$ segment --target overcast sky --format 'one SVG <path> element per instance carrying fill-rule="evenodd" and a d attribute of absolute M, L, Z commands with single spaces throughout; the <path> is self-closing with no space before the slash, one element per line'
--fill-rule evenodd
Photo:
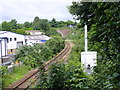
<path fill-rule="evenodd" d="M 69 20 L 73 20 L 72 15 L 70 15 L 66 7 L 67 6 L 71 5 L 73 3 L 71 2 L 76 0 L 1 0 L 0 1 L 0 11 L 1 15 L 0 16 L 1 16 L 0 23 L 5 20 L 6 21 L 10 21 L 11 19 L 15 19 L 19 22 L 17 23 L 22 23 L 26 21 L 31 21 L 29 22 L 33 21 L 34 17 L 37 16 L 42 19 L 46 19 L 51 20 L 53 18 L 57 19 L 55 20 L 61 20 L 59 21 L 66 20 L 64 21 Z"/>

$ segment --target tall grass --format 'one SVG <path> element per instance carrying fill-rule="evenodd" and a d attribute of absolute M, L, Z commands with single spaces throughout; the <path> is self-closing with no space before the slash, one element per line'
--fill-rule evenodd
<path fill-rule="evenodd" d="M 14 67 L 12 72 L 11 73 L 7 73 L 9 72 L 3 74 L 2 79 L 3 80 L 2 87 L 4 88 L 8 86 L 14 82 L 20 79 L 27 73 L 28 73 L 28 72 L 30 69 L 31 68 L 24 65 L 20 66 L 21 67 L 17 66 L 19 67 Z"/>

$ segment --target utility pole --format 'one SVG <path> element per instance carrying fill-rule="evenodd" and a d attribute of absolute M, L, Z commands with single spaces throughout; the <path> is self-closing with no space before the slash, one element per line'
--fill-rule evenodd
<path fill-rule="evenodd" d="M 95 51 L 88 51 L 88 44 L 87 31 L 87 25 L 84 26 L 85 32 L 84 30 L 85 37 L 84 41 L 85 39 L 85 51 L 83 52 L 81 52 L 81 63 L 83 64 L 80 64 L 84 67 L 84 71 L 88 73 L 86 74 L 91 74 L 93 71 L 93 67 L 96 66 L 97 66 L 97 52 Z"/>
<path fill-rule="evenodd" d="M 84 29 L 85 27 L 85 52 L 89 51 L 88 50 L 88 46 L 87 33 L 87 25 L 85 25 Z"/>

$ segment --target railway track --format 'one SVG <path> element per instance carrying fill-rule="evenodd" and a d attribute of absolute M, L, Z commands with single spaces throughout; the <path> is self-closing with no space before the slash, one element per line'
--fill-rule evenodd
<path fill-rule="evenodd" d="M 33 70 L 27 74 L 21 79 L 12 84 L 5 89 L 16 90 L 21 88 L 24 89 L 32 88 L 32 85 L 38 84 L 37 83 L 39 80 L 39 76 L 38 78 L 39 72 L 39 68 L 42 68 L 40 67 L 38 68 L 34 70 Z M 68 42 L 65 42 L 65 48 L 57 55 L 52 59 L 48 61 L 44 64 L 45 68 L 45 71 L 48 71 L 49 66 L 52 64 L 57 63 L 61 60 L 64 58 L 62 57 L 65 57 L 67 53 L 69 53 L 71 46 L 72 45 Z"/>

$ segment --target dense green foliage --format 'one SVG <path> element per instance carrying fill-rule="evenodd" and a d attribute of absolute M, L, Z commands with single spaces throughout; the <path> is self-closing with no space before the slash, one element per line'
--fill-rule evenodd
<path fill-rule="evenodd" d="M 69 20 L 67 21 L 56 21 L 56 19 L 54 17 L 50 22 L 50 26 L 54 28 L 56 28 L 67 27 L 71 24 L 76 24 L 74 22 Z"/>
<path fill-rule="evenodd" d="M 24 27 L 26 28 L 30 28 L 32 24 L 33 23 L 25 22 L 24 23 Z"/>
<path fill-rule="evenodd" d="M 60 33 L 57 32 L 56 28 L 51 28 L 51 29 L 45 32 L 45 34 L 51 37 L 56 36 L 60 36 Z"/>
<path fill-rule="evenodd" d="M 40 78 L 40 80 L 37 86 L 35 86 L 42 90 L 80 90 L 82 88 L 86 89 L 89 88 L 89 85 L 92 80 L 92 78 L 86 75 L 83 71 L 84 70 L 79 68 L 81 68 L 80 66 L 80 62 L 74 61 L 70 61 L 69 63 L 65 65 L 66 64 L 60 63 L 54 64 L 49 68 L 49 72 L 46 74 L 45 72 Z"/>
<path fill-rule="evenodd" d="M 58 24 L 55 18 L 53 18 L 50 23 L 51 27 L 57 28 L 58 26 Z"/>
<path fill-rule="evenodd" d="M 21 34 L 25 35 L 28 34 L 24 32 L 28 30 L 33 30 L 31 23 L 27 22 L 26 22 L 23 24 L 16 23 L 18 22 L 14 19 L 13 18 L 10 22 L 4 21 L 2 22 L 0 31 L 9 31 Z"/>
<path fill-rule="evenodd" d="M 66 38 L 71 39 L 72 42 L 74 42 L 74 47 L 69 58 L 69 62 L 66 64 L 61 63 L 59 64 L 54 64 L 49 68 L 49 72 L 48 73 L 44 73 L 44 67 L 39 71 L 41 71 L 40 78 L 41 79 L 37 87 L 44 90 L 68 90 L 93 89 L 119 89 L 120 87 L 120 69 L 119 71 L 120 65 L 120 44 L 119 46 L 120 40 L 120 29 L 119 31 L 120 25 L 120 16 L 119 12 L 120 2 L 116 3 L 109 3 L 102 2 L 98 3 L 90 2 L 73 2 L 71 6 L 69 8 L 69 12 L 73 15 L 75 15 L 75 19 L 76 19 L 80 20 L 81 24 L 78 24 L 77 27 L 83 27 L 85 23 L 86 24 L 88 25 L 89 50 L 96 50 L 98 53 L 97 65 L 93 72 L 91 76 L 85 75 L 87 74 L 83 72 L 80 61 L 80 54 L 83 49 L 84 45 L 84 41 L 83 28 L 76 30 L 71 31 L 71 33 L 69 37 Z M 46 42 L 45 46 L 34 45 L 34 47 L 23 46 L 17 56 L 18 60 L 23 61 L 25 65 L 32 67 L 36 67 L 41 64 L 45 61 L 52 58 L 54 54 L 58 53 L 63 47 L 63 41 L 59 38 L 61 37 L 54 37 L 54 39 L 52 39 L 47 42 Z M 47 31 L 49 26 L 55 28 L 69 25 L 69 21 L 67 22 L 58 22 L 54 19 L 49 23 L 48 21 L 44 20 L 43 21 L 45 28 L 40 28 L 40 20 L 37 16 L 34 20 L 35 29 L 40 29 L 45 30 L 46 33 Z M 13 26 L 16 26 L 16 21 L 12 20 L 10 26 L 10 23 L 4 22 L 2 24 L 6 30 L 10 30 L 8 28 L 12 26 L 13 31 L 17 28 Z"/>
<path fill-rule="evenodd" d="M 80 54 L 82 50 L 83 52 L 84 43 L 83 38 L 83 29 L 76 30 L 72 31 L 72 32 L 68 38 L 72 41 L 73 41 L 75 46 L 74 47 L 72 51 L 69 60 L 70 61 L 66 64 L 53 64 L 49 70 L 48 74 L 42 72 L 43 76 L 37 87 L 42 89 L 45 90 L 60 90 L 58 89 L 67 90 L 72 90 L 91 89 L 119 89 L 120 87 L 120 69 L 119 71 L 120 63 L 120 57 L 119 50 L 120 46 L 119 45 L 120 41 L 119 34 L 120 36 L 119 27 L 120 22 L 119 24 L 120 17 L 118 12 L 119 12 L 120 3 L 97 3 L 83 2 L 85 3 L 77 2 L 73 2 L 73 4 L 69 8 L 70 13 L 74 15 L 75 15 L 76 19 L 80 19 L 81 23 L 76 27 L 83 27 L 85 23 L 86 24 L 88 25 L 89 50 L 95 50 L 98 52 L 98 56 L 97 65 L 94 69 L 94 72 L 90 76 L 85 74 L 81 66 L 80 59 Z"/>
<path fill-rule="evenodd" d="M 74 42 L 74 46 L 71 53 L 69 59 L 68 57 L 68 62 L 67 64 L 63 64 L 63 62 L 60 62 L 56 64 L 56 63 L 52 65 L 51 66 L 48 73 L 43 73 L 43 72 L 41 69 L 42 75 L 40 75 L 40 80 L 37 86 L 36 87 L 40 88 L 42 90 L 78 90 L 82 88 L 88 88 L 90 87 L 90 83 L 93 79 L 89 76 L 86 75 L 86 73 L 84 73 L 82 68 L 81 66 L 80 59 L 80 55 L 81 51 L 83 51 L 84 47 L 83 49 L 84 42 L 83 42 L 84 37 L 83 32 L 83 28 L 82 28 L 78 30 L 71 30 L 71 32 L 69 36 L 67 38 Z"/>
<path fill-rule="evenodd" d="M 7 67 L 5 66 L 1 66 L 0 68 L 0 72 L 2 77 L 0 77 L 0 82 L 2 85 L 2 87 L 6 87 L 15 81 L 23 77 L 28 71 L 32 69 L 43 65 L 44 63 L 52 58 L 53 58 L 53 56 L 61 51 L 64 47 L 64 40 L 62 40 L 62 38 L 58 36 L 56 36 L 54 37 L 49 40 L 43 45 L 37 44 L 32 45 L 34 46 L 21 46 L 18 50 L 16 54 L 16 61 L 21 62 L 23 62 L 22 66 L 18 67 L 14 67 L 11 72 L 8 72 Z M 50 46 L 52 45 L 53 47 Z M 17 78 L 14 78 L 15 77 Z"/>
<path fill-rule="evenodd" d="M 31 70 L 31 68 L 23 65 L 22 66 L 16 67 L 15 66 L 12 70 L 11 68 L 11 73 L 10 70 L 8 71 L 6 66 L 1 66 L 0 69 L 0 73 L 2 74 L 0 78 L 0 84 L 2 84 L 1 88 L 4 88 L 8 86 L 17 80 L 18 80 L 23 77 L 26 73 L 29 73 L 27 72 Z"/>
<path fill-rule="evenodd" d="M 39 19 L 39 17 L 35 17 L 33 21 L 33 24 L 32 25 L 34 30 L 43 30 L 43 32 L 45 32 L 49 30 L 50 28 L 49 23 L 47 19 Z"/>
<path fill-rule="evenodd" d="M 17 53 L 16 52 L 16 57 L 18 61 L 22 61 L 26 66 L 34 68 L 39 66 L 43 64 L 45 61 L 50 60 L 53 56 L 61 51 L 64 47 L 64 40 L 62 40 L 62 38 L 58 36 L 54 37 L 53 37 L 44 44 L 45 45 L 36 44 L 32 46 L 24 46 L 20 47 Z"/>
<path fill-rule="evenodd" d="M 120 16 L 119 12 L 120 2 L 112 3 L 105 3 L 101 2 L 101 3 L 81 2 L 73 2 L 73 6 L 72 4 L 69 8 L 70 13 L 76 16 L 76 19 L 80 19 L 82 25 L 86 24 L 88 25 L 89 35 L 89 50 L 96 50 L 98 53 L 98 58 L 97 62 L 98 64 L 93 75 L 94 81 L 94 86 L 91 88 L 119 88 L 120 86 L 120 70 L 118 69 L 120 66 L 120 53 L 119 55 L 120 50 L 119 49 L 120 47 L 119 42 L 120 44 L 120 39 L 119 34 L 120 36 L 120 29 L 119 31 L 120 25 Z"/>
<path fill-rule="evenodd" d="M 56 19 L 54 18 L 50 21 L 46 19 L 41 19 L 37 16 L 32 20 L 34 21 L 30 22 L 27 21 L 22 24 L 18 23 L 16 19 L 12 19 L 10 22 L 4 21 L 0 24 L 0 31 L 7 31 L 16 32 L 17 33 L 26 35 L 28 33 L 25 33 L 25 31 L 30 30 L 39 30 L 43 32 L 47 35 L 50 36 L 56 34 L 57 34 L 55 29 L 63 27 L 65 27 L 65 28 L 69 26 L 67 25 L 74 24 L 74 22 L 69 20 L 67 21 L 56 21 Z"/>
<path fill-rule="evenodd" d="M 63 50 L 64 44 L 64 40 L 61 39 L 61 37 L 54 36 L 53 39 L 51 39 L 44 44 L 47 46 L 52 50 L 53 54 L 59 53 L 61 50 L 62 48 Z"/>

